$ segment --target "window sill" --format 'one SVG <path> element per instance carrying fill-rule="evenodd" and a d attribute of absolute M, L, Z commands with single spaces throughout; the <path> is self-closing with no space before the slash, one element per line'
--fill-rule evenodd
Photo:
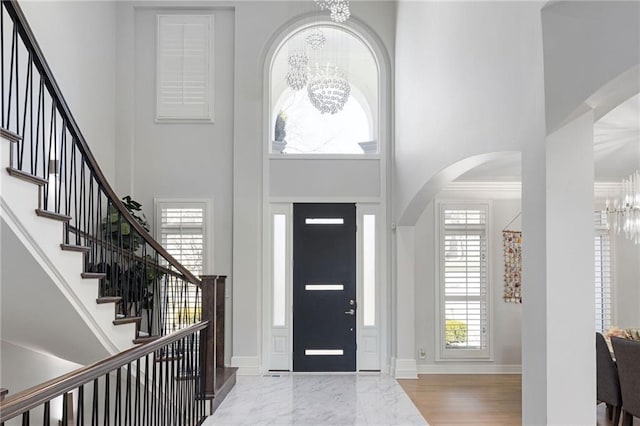
<path fill-rule="evenodd" d="M 284 160 L 288 161 L 291 160 L 381 160 L 381 154 L 276 154 L 270 153 L 268 156 L 269 160 Z"/>

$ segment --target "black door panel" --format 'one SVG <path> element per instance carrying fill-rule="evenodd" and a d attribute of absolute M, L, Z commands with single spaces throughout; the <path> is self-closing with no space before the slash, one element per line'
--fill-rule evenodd
<path fill-rule="evenodd" d="M 293 283 L 294 371 L 356 371 L 356 317 L 355 313 L 356 287 L 356 241 L 355 204 L 294 204 L 294 235 L 293 250 L 294 254 Z M 342 219 L 343 223 L 321 224 L 306 223 L 308 219 Z M 319 284 L 334 288 L 342 286 L 339 290 L 333 289 L 317 290 Z M 312 351 L 334 351 L 329 355 L 315 355 Z M 347 313 L 354 309 L 354 316 Z"/>

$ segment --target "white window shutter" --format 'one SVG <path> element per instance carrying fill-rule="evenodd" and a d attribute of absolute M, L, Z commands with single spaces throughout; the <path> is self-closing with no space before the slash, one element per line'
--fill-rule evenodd
<path fill-rule="evenodd" d="M 488 225 L 488 205 L 454 205 L 442 204 L 440 219 L 441 238 L 440 261 L 440 301 L 440 358 L 486 358 L 490 356 L 489 337 L 489 308 L 487 243 Z"/>
<path fill-rule="evenodd" d="M 603 332 L 612 326 L 612 258 L 610 233 L 607 224 L 607 216 L 601 212 L 595 212 L 594 216 L 595 222 L 594 252 L 595 278 L 595 323 L 596 331 Z"/>
<path fill-rule="evenodd" d="M 213 27 L 213 15 L 157 15 L 157 57 L 156 120 L 194 120 L 213 121 L 212 70 L 212 59 L 211 54 Z"/>

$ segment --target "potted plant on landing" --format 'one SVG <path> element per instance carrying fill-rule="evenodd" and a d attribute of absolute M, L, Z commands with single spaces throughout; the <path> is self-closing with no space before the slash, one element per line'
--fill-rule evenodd
<path fill-rule="evenodd" d="M 143 237 L 137 233 L 129 223 L 124 220 L 119 212 L 114 206 L 110 206 L 107 217 L 103 218 L 101 228 L 102 237 L 105 243 L 105 252 L 110 253 L 108 257 L 110 261 L 104 261 L 98 264 L 96 270 L 106 274 L 101 285 L 101 295 L 123 297 L 120 306 L 120 315 L 127 316 L 135 315 L 139 316 L 142 310 L 149 310 L 153 309 L 154 285 L 156 279 L 161 279 L 164 274 L 159 271 L 154 258 L 148 254 L 144 256 L 138 252 L 144 243 Z M 124 205 L 132 216 L 145 230 L 149 232 L 149 225 L 140 203 L 134 200 L 130 196 L 126 196 L 122 198 Z"/>

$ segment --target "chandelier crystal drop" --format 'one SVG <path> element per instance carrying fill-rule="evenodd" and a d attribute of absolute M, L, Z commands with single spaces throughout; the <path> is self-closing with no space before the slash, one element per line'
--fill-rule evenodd
<path fill-rule="evenodd" d="M 338 23 L 342 23 L 349 19 L 350 13 L 349 5 L 348 1 L 342 1 L 340 2 L 336 2 L 330 6 L 330 16 L 333 21 Z"/>
<path fill-rule="evenodd" d="M 328 65 L 323 68 L 316 67 L 307 86 L 308 95 L 311 104 L 323 114 L 325 113 L 334 114 L 342 110 L 350 95 L 350 85 L 342 73 L 337 68 Z"/>
<path fill-rule="evenodd" d="M 298 91 L 304 88 L 308 81 L 308 59 L 307 55 L 299 51 L 294 51 L 288 56 L 289 69 L 285 77 L 288 86 L 293 90 Z"/>
<path fill-rule="evenodd" d="M 315 0 L 316 4 L 319 6 L 321 10 L 329 10 L 331 14 L 331 19 L 335 22 L 341 23 L 346 21 L 350 17 L 349 0 Z"/>
<path fill-rule="evenodd" d="M 286 75 L 285 79 L 286 79 L 287 84 L 292 90 L 297 91 L 303 89 L 306 85 L 308 81 L 308 72 L 304 69 L 290 69 Z"/>
<path fill-rule="evenodd" d="M 619 198 L 614 199 L 612 204 L 607 198 L 606 205 L 606 211 L 610 223 L 617 233 L 624 232 L 625 236 L 636 244 L 640 244 L 640 171 L 636 171 L 622 181 L 622 189 Z"/>
<path fill-rule="evenodd" d="M 320 29 L 316 28 L 307 34 L 306 39 L 307 44 L 314 50 L 318 50 L 323 48 L 326 42 L 326 38 L 324 34 Z"/>

